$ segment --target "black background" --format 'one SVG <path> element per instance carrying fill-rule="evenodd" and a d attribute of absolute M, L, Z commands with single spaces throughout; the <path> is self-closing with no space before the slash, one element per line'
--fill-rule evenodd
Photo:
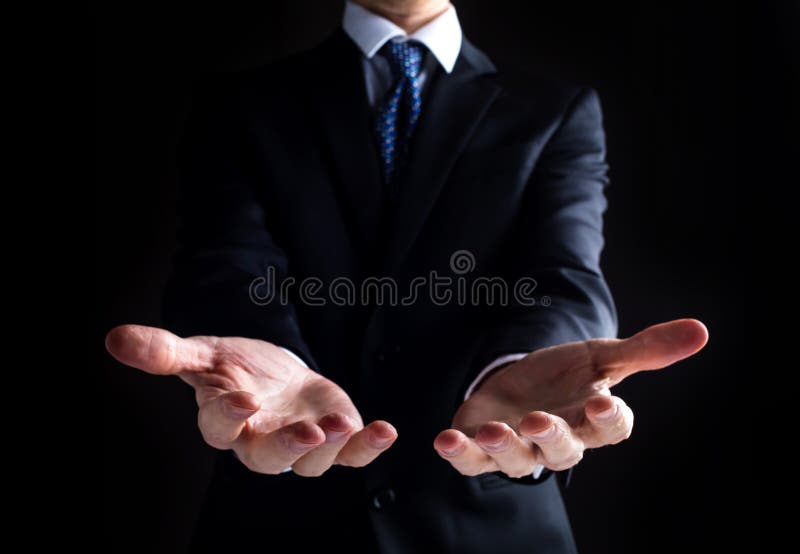
<path fill-rule="evenodd" d="M 708 546 L 745 550 L 758 533 L 756 491 L 764 475 L 748 446 L 758 425 L 747 406 L 749 307 L 755 301 L 746 277 L 751 261 L 745 222 L 751 199 L 764 184 L 757 154 L 789 155 L 767 141 L 784 123 L 767 118 L 761 102 L 789 99 L 790 83 L 779 76 L 793 59 L 789 42 L 797 27 L 797 3 L 787 2 L 776 8 L 763 1 L 747 8 L 732 2 L 597 3 L 463 0 L 455 3 L 466 35 L 501 65 L 534 67 L 598 89 L 604 106 L 612 180 L 604 268 L 618 304 L 622 336 L 654 322 L 685 316 L 699 317 L 708 325 L 712 339 L 703 353 L 666 371 L 634 378 L 617 389 L 638 414 L 634 437 L 621 445 L 588 453 L 565 496 L 582 553 L 671 552 Z M 104 371 L 106 414 L 104 429 L 105 534 L 111 550 L 180 552 L 185 548 L 210 469 L 210 449 L 204 446 L 195 425 L 195 408 L 178 379 L 157 379 L 120 366 L 102 352 L 102 336 L 111 325 L 128 322 L 158 325 L 160 299 L 174 245 L 176 182 L 174 154 L 198 73 L 246 68 L 315 44 L 339 23 L 341 3 L 323 0 L 283 0 L 248 7 L 109 3 L 96 9 L 97 209 L 97 314 L 93 348 Z"/>

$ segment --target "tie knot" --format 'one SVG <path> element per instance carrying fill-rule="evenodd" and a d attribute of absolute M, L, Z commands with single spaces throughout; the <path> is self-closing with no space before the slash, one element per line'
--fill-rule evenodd
<path fill-rule="evenodd" d="M 418 43 L 406 41 L 404 42 L 389 42 L 387 46 L 386 56 L 389 62 L 394 79 L 406 78 L 413 81 L 419 74 L 423 56 L 423 47 Z"/>

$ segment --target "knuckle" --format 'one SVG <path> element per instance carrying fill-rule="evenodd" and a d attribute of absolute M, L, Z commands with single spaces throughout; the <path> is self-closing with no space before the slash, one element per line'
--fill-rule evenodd
<path fill-rule="evenodd" d="M 204 441 L 210 446 L 218 450 L 224 450 L 228 449 L 228 448 L 225 442 L 216 438 L 204 435 Z"/>
<path fill-rule="evenodd" d="M 553 463 L 548 464 L 548 468 L 554 471 L 562 471 L 570 468 L 578 464 L 583 458 L 583 452 L 579 451 L 571 456 L 562 460 L 559 460 Z"/>
<path fill-rule="evenodd" d="M 617 444 L 621 442 L 630 438 L 632 434 L 633 427 L 632 420 L 622 420 L 620 424 L 616 426 L 615 430 L 615 434 L 611 441 L 609 441 L 609 444 Z"/>
<path fill-rule="evenodd" d="M 632 434 L 632 429 L 630 428 L 626 428 L 619 434 L 611 444 L 617 444 L 626 440 L 630 438 Z"/>
<path fill-rule="evenodd" d="M 503 472 L 509 477 L 514 478 L 520 478 L 530 476 L 533 472 L 533 467 L 526 469 L 507 470 Z"/>
<path fill-rule="evenodd" d="M 473 477 L 479 475 L 483 472 L 482 468 L 471 465 L 457 465 L 456 463 L 450 462 L 456 470 L 463 475 Z"/>
<path fill-rule="evenodd" d="M 220 430 L 215 428 L 213 422 L 206 411 L 201 409 L 198 413 L 197 422 L 198 428 L 204 441 L 211 447 L 222 450 L 228 449 L 227 445 L 230 441 Z"/>
<path fill-rule="evenodd" d="M 559 445 L 568 444 L 572 439 L 572 434 L 570 429 L 566 429 L 560 425 L 556 425 L 556 435 L 553 441 L 556 445 L 557 448 Z"/>
<path fill-rule="evenodd" d="M 216 449 L 223 450 L 228 449 L 228 441 L 222 437 L 215 433 L 214 433 L 207 429 L 200 427 L 200 431 L 204 441 L 210 446 Z"/>
<path fill-rule="evenodd" d="M 309 478 L 322 476 L 328 468 L 306 468 L 302 466 L 294 467 L 293 468 L 294 473 L 302 477 L 309 477 Z"/>

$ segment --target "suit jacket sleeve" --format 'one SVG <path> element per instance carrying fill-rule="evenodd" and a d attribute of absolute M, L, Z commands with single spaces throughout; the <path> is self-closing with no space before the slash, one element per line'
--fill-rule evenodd
<path fill-rule="evenodd" d="M 596 337 L 612 337 L 616 335 L 617 323 L 613 301 L 600 269 L 600 256 L 603 245 L 602 217 L 606 207 L 604 189 L 608 182 L 601 108 L 594 90 L 586 89 L 579 92 L 568 106 L 543 150 L 527 187 L 511 241 L 507 274 L 512 283 L 521 278 L 536 280 L 533 306 L 511 294 L 509 304 L 495 312 L 495 324 L 488 332 L 465 386 L 491 361 L 505 354 L 527 352 L 553 345 Z"/>
<path fill-rule="evenodd" d="M 181 335 L 200 335 L 239 336 L 266 340 L 297 353 L 311 367 L 315 366 L 310 350 L 302 337 L 295 308 L 276 299 L 268 304 L 254 302 L 251 298 L 251 288 L 255 279 L 269 277 L 268 267 L 273 267 L 276 286 L 289 272 L 287 257 L 273 240 L 259 189 L 263 189 L 264 177 L 259 174 L 254 142 L 248 132 L 234 86 L 224 90 L 219 87 L 205 86 L 206 91 L 198 100 L 186 128 L 185 137 L 179 150 L 179 167 L 181 175 L 180 223 L 178 233 L 180 246 L 174 261 L 173 275 L 167 287 L 164 304 L 164 317 L 167 327 Z"/>

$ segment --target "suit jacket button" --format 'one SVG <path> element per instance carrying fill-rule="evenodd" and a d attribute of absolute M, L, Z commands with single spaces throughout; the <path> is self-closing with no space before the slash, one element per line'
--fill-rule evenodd
<path fill-rule="evenodd" d="M 390 488 L 384 488 L 386 489 L 381 489 L 375 492 L 372 498 L 372 506 L 374 509 L 379 511 L 387 508 L 395 502 L 395 492 Z"/>

